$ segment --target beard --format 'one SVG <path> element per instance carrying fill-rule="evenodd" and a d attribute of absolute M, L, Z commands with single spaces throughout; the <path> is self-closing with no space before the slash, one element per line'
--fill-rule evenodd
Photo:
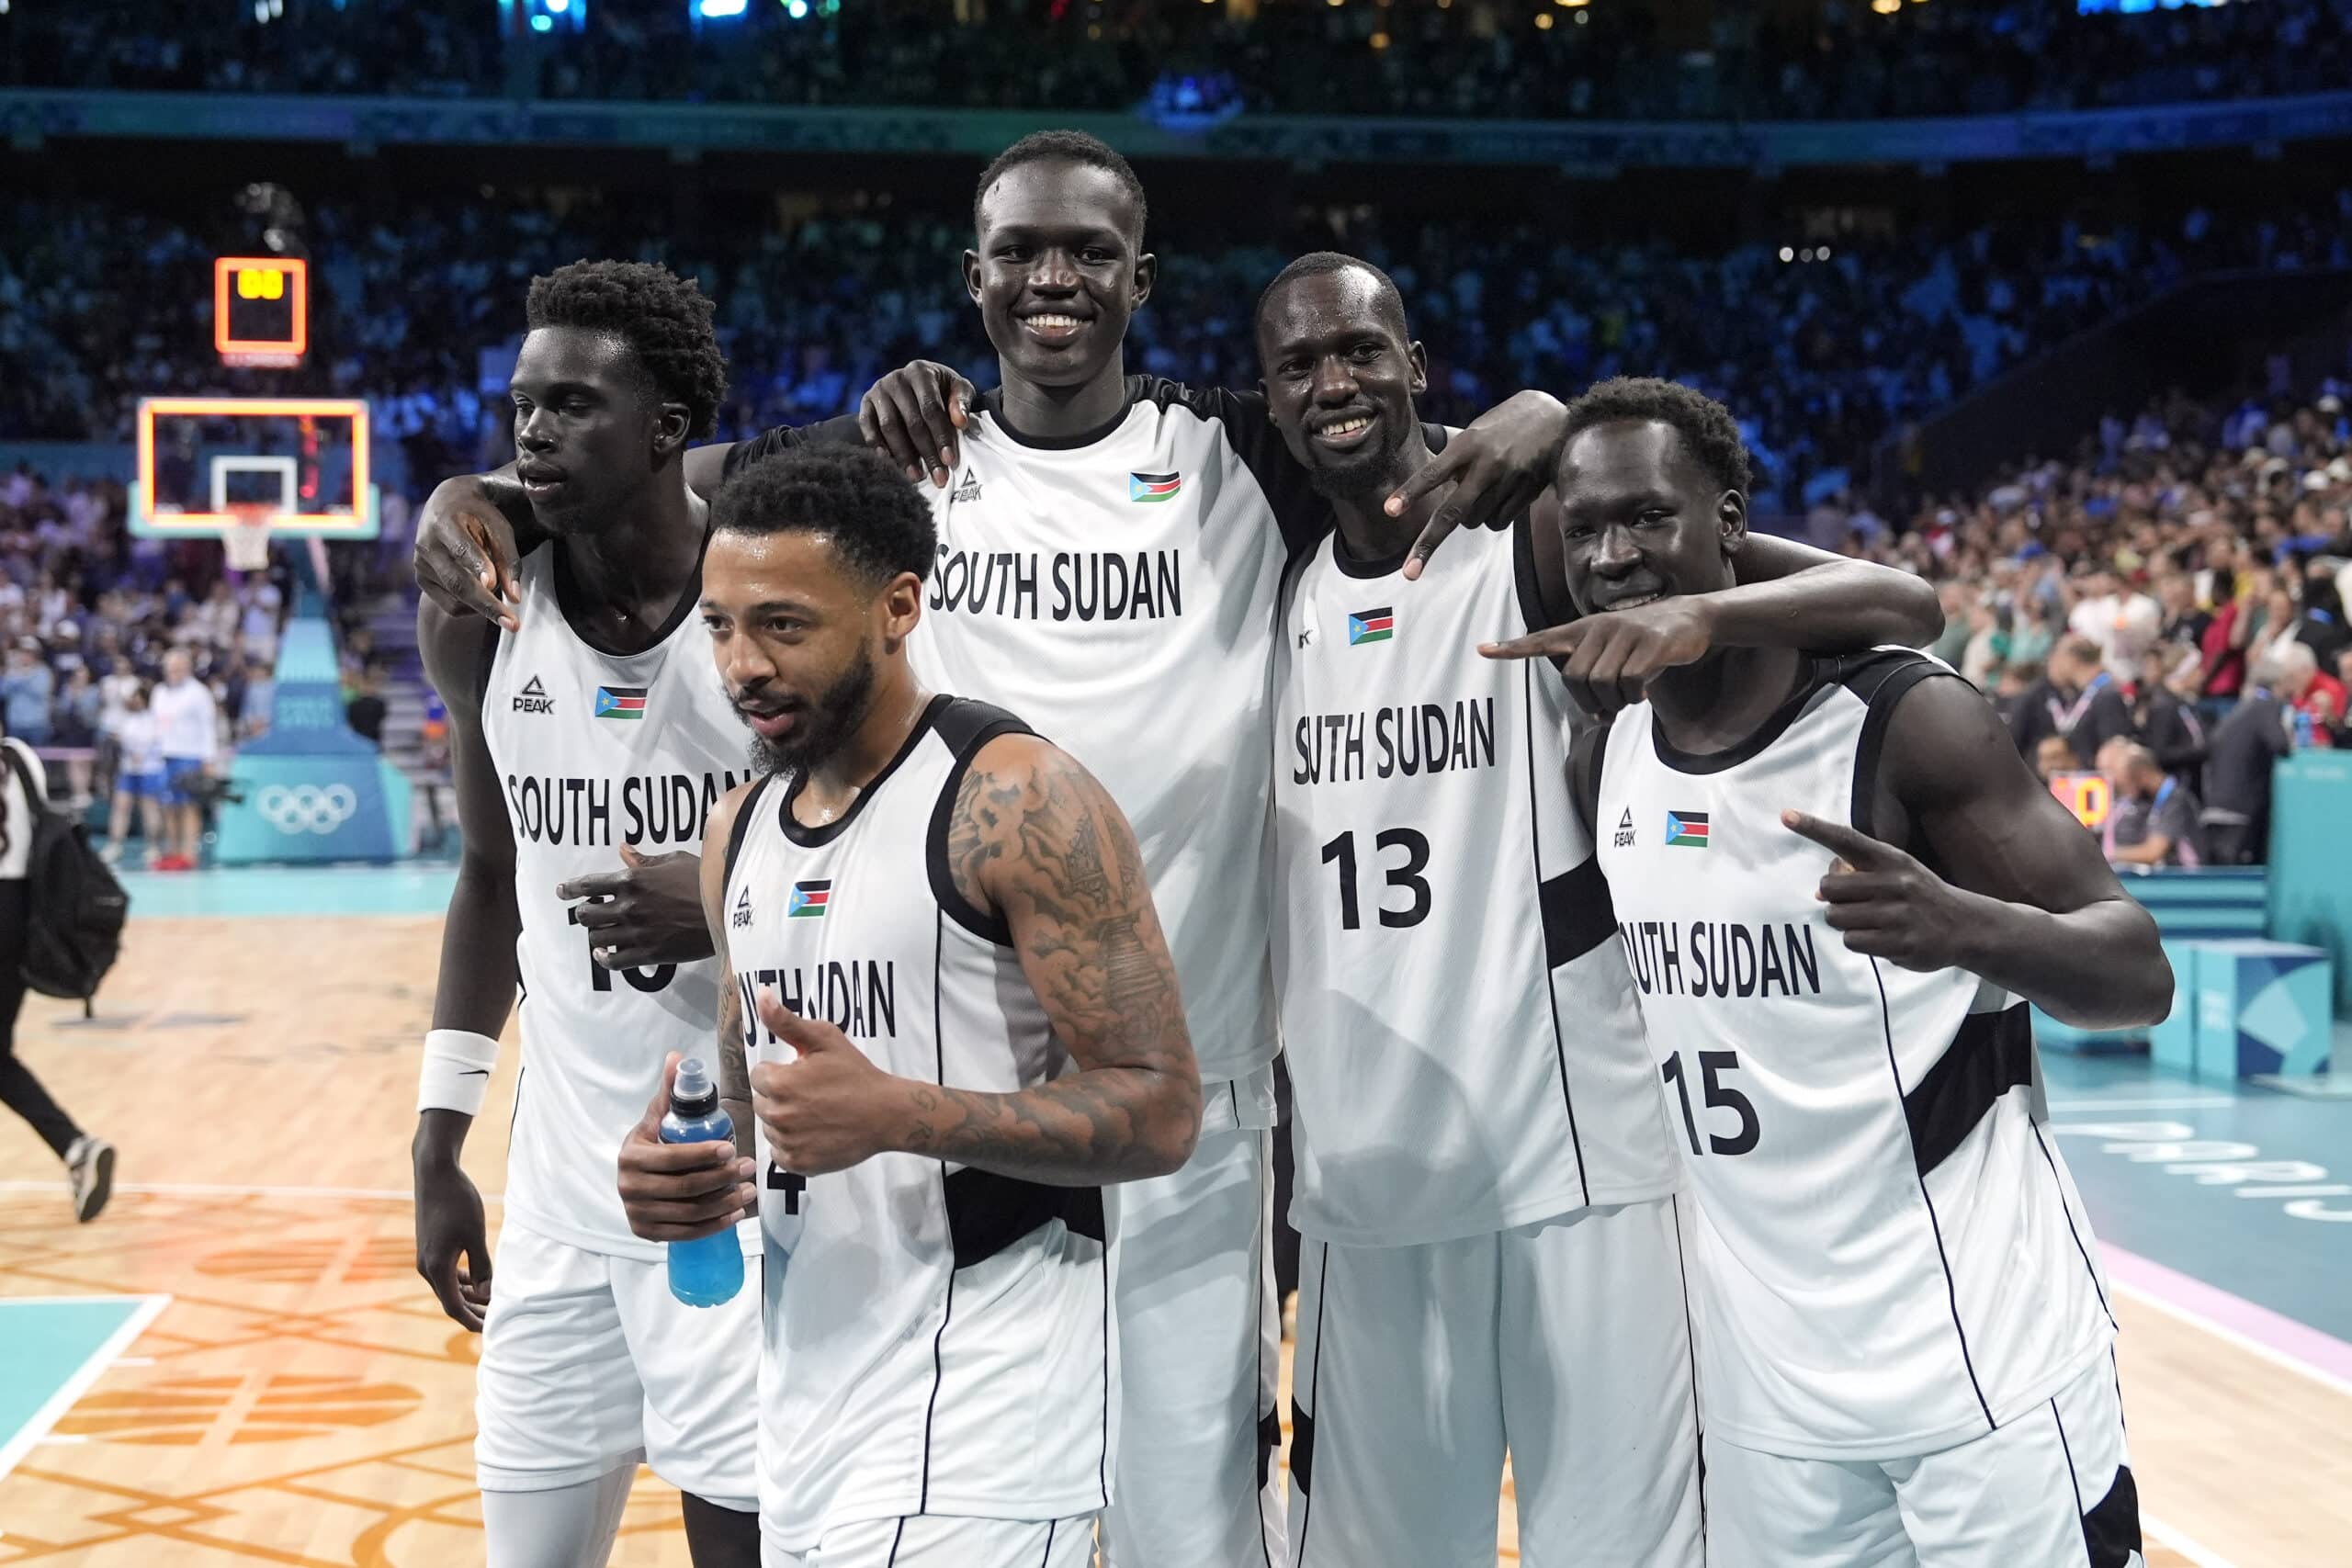
<path fill-rule="evenodd" d="M 1311 485 L 1317 494 L 1329 501 L 1361 502 L 1384 497 L 1401 484 L 1406 477 L 1401 455 L 1408 432 L 1394 427 L 1396 421 L 1383 418 L 1378 427 L 1381 436 L 1380 445 L 1343 455 L 1320 457 L 1308 469 Z"/>
<path fill-rule="evenodd" d="M 876 669 L 871 651 L 862 645 L 853 663 L 812 703 L 786 739 L 773 742 L 754 733 L 749 745 L 753 767 L 762 774 L 804 773 L 832 757 L 847 741 L 865 715 L 875 683 Z"/>

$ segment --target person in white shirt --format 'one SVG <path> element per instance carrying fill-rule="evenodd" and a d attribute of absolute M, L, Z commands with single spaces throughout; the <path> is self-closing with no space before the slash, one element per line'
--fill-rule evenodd
<path fill-rule="evenodd" d="M 109 862 L 119 859 L 134 801 L 140 811 L 142 835 L 151 855 L 160 854 L 162 806 L 165 781 L 161 739 L 146 686 L 134 676 L 108 677 L 128 680 L 130 685 L 114 731 L 119 758 L 113 784 L 108 839 L 105 853 Z"/>
<path fill-rule="evenodd" d="M 109 1197 L 116 1152 L 111 1145 L 85 1134 L 15 1055 L 14 1027 L 27 990 L 21 969 L 28 929 L 29 890 L 27 879 L 37 811 L 47 804 L 44 764 L 23 740 L 9 737 L 0 745 L 0 1101 L 27 1122 L 68 1167 L 77 1219 L 85 1223 L 96 1217 Z"/>
<path fill-rule="evenodd" d="M 153 863 L 155 870 L 194 870 L 202 813 L 189 784 L 208 770 L 219 750 L 219 705 L 208 686 L 193 678 L 191 656 L 184 649 L 175 649 L 165 657 L 165 680 L 153 694 L 152 707 L 157 728 L 164 773 L 163 800 L 167 815 L 164 852 Z"/>

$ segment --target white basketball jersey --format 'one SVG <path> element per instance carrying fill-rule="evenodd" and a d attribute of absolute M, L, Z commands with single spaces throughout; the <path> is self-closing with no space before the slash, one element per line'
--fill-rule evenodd
<path fill-rule="evenodd" d="M 775 1167 L 763 1128 L 758 1138 L 765 1250 L 761 1459 L 763 1536 L 789 1551 L 807 1551 L 825 1530 L 856 1521 L 917 1514 L 1041 1520 L 1091 1513 L 1105 1506 L 1115 1373 L 1108 1331 L 1101 1190 L 1045 1186 L 899 1152 L 804 1180 Z M 981 916 L 954 888 L 944 847 L 953 799 L 967 760 L 992 738 L 1026 729 L 1001 709 L 937 696 L 900 752 L 835 823 L 805 829 L 790 817 L 796 784 L 771 778 L 742 803 L 726 882 L 727 941 L 752 1062 L 791 1062 L 796 1055 L 758 1021 L 756 994 L 772 989 L 793 1010 L 836 1023 L 883 1072 L 977 1091 L 1012 1092 L 1060 1077 L 1069 1064 L 999 919 Z"/>
<path fill-rule="evenodd" d="M 1621 714 L 1609 739 L 1598 793 L 1600 852 L 1675 1134 L 1696 1193 L 1698 1336 L 1709 1435 L 1793 1457 L 1884 1459 L 1918 1455 L 1985 1433 L 2038 1406 L 2106 1349 L 2113 1335 L 2089 1226 L 2063 1162 L 2035 1120 L 2035 1054 L 2026 1005 L 1962 969 L 1919 973 L 1849 952 L 1814 895 L 1834 857 L 1781 823 L 1788 808 L 1870 831 L 1880 743 L 1897 702 L 1917 682 L 1952 671 L 1907 649 L 1821 661 L 1806 686 L 1741 747 L 1704 757 L 1677 752 L 1659 733 L 1646 703 Z"/>
<path fill-rule="evenodd" d="M 1263 400 L 1132 377 L 1125 412 L 1108 429 L 1068 444 L 1024 443 L 1002 423 L 995 393 L 984 394 L 961 438 L 961 462 L 948 488 L 922 487 L 934 508 L 939 553 L 910 655 L 925 685 L 999 704 L 1020 714 L 1099 778 L 1132 823 L 1182 990 L 1190 1032 L 1204 1082 L 1246 1077 L 1276 1052 L 1267 962 L 1266 837 L 1270 777 L 1269 677 L 1285 536 L 1304 540 L 1328 513 L 1268 419 Z M 738 448 L 731 466 L 823 433 L 780 430 Z"/>
<path fill-rule="evenodd" d="M 697 607 L 699 584 L 687 584 L 667 631 L 645 652 L 624 656 L 599 651 L 569 626 L 555 585 L 556 546 L 537 550 L 518 564 L 521 630 L 498 634 L 481 699 L 484 732 L 505 798 L 514 843 L 523 1061 L 509 1154 L 505 1213 L 548 1236 L 601 1253 L 657 1260 L 662 1248 L 629 1234 L 616 1188 L 616 1151 L 658 1083 L 666 1052 L 706 1055 L 714 1041 L 719 978 L 715 960 L 615 972 L 594 964 L 588 931 L 572 923 L 556 886 L 579 875 L 624 870 L 618 848 L 628 842 L 648 855 L 699 850 L 705 819 L 723 794 L 749 775 L 746 732 L 729 703 Z"/>
<path fill-rule="evenodd" d="M 1564 684 L 1549 660 L 1488 660 L 1477 645 L 1522 635 L 1536 624 L 1525 523 L 1511 529 L 1457 534 L 1415 583 L 1401 577 L 1402 559 L 1366 566 L 1343 556 L 1334 534 L 1305 563 L 1288 593 L 1277 671 L 1274 969 L 1293 1094 L 1296 1184 L 1290 1219 L 1305 1235 L 1336 1245 L 1412 1245 L 1505 1229 L 1582 1207 L 1663 1196 L 1679 1184 L 1608 892 L 1566 784 L 1569 707 Z"/>

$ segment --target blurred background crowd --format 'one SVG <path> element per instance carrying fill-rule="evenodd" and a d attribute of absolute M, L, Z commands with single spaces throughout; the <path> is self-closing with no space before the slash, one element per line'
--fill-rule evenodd
<path fill-rule="evenodd" d="M 1939 585 L 1949 624 L 1936 651 L 2001 702 L 2021 750 L 2047 773 L 2098 774 L 2119 807 L 2103 829 L 2120 863 L 2228 862 L 2261 852 L 2270 759 L 2293 747 L 2350 742 L 2352 541 L 2352 199 L 2330 105 L 2352 126 L 2352 7 L 2323 0 L 2132 7 L 1999 0 L 1779 0 L 1751 7 L 1600 0 L 241 0 L 208 28 L 164 25 L 153 0 L 0 6 L 0 74 L 49 120 L 0 102 L 20 146 L 50 134 L 71 88 L 120 114 L 153 95 L 377 94 L 397 108 L 338 145 L 57 140 L 0 192 L 10 241 L 0 258 L 0 686 L 8 730 L 41 745 L 118 841 L 140 822 L 121 796 L 123 737 L 177 649 L 211 699 L 222 748 L 269 726 L 276 644 L 297 588 L 285 574 L 225 574 L 218 547 L 132 539 L 118 462 L 142 398 L 165 393 L 357 397 L 370 408 L 385 538 L 338 551 L 330 590 L 347 719 L 436 798 L 445 730 L 408 641 L 407 521 L 434 481 L 510 456 L 503 391 L 527 279 L 582 255 L 653 259 L 694 275 L 715 302 L 732 380 L 720 437 L 846 412 L 881 373 L 926 357 L 990 385 L 994 360 L 961 280 L 976 152 L 1018 134 L 991 110 L 1110 111 L 1144 134 L 1348 116 L 1379 133 L 1347 167 L 1190 142 L 1146 163 L 1159 280 L 1128 333 L 1129 369 L 1208 385 L 1255 382 L 1252 302 L 1287 258 L 1327 246 L 1368 257 L 1395 276 L 1431 367 L 1425 414 L 1459 423 L 1523 386 L 1567 396 L 1617 373 L 1684 379 L 1730 406 L 1756 460 L 1754 514 L 1767 526 L 1905 567 Z M 1888 117 L 2086 112 L 2127 116 L 2154 149 L 2133 156 L 1704 167 L 1483 165 L 1448 141 L 1465 119 L 1817 122 L 1868 152 Z M 492 107 L 640 99 L 655 105 L 913 105 L 921 113 L 857 122 L 875 147 L 835 156 L 667 148 L 566 145 L 581 127 L 490 146 L 503 120 L 435 121 Z M 314 337 L 299 367 L 238 369 L 212 351 L 212 260 L 257 246 L 310 258 Z M 2222 100 L 2247 110 L 2211 149 L 2165 149 L 2162 108 Z M 2288 95 L 2310 104 L 2316 141 L 2272 141 L 2264 117 Z"/>

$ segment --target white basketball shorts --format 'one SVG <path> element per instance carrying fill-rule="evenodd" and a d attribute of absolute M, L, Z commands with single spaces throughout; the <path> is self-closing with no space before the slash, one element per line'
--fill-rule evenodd
<path fill-rule="evenodd" d="M 732 1510 L 755 1510 L 756 1386 L 761 1352 L 759 1258 L 747 1258 L 745 1288 L 725 1305 L 699 1310 L 678 1302 L 669 1290 L 665 1263 L 592 1253 L 509 1221 L 499 1237 L 477 1383 L 477 1472 L 485 1491 L 537 1491 L 572 1485 L 642 1461 L 680 1490 Z"/>
<path fill-rule="evenodd" d="M 1487 1568 L 1497 1559 L 1498 1491 L 1509 1450 L 1519 1518 L 1519 1561 L 1529 1568 L 1594 1564 L 1697 1568 L 1701 1562 L 1700 1437 L 1676 1199 L 1667 1198 L 1575 1213 L 1496 1233 L 1405 1247 L 1343 1247 L 1306 1242 L 1294 1365 L 1291 1527 L 1293 1568 Z"/>
<path fill-rule="evenodd" d="M 2111 1350 L 2044 1403 L 1996 1430 L 1933 1454 L 1893 1461 L 1842 1461 L 1775 1456 L 1711 1439 L 1708 1447 L 1709 1561 L 1713 1568 L 2141 1568 L 2143 1559 L 2136 1492 L 2129 1464 L 2119 1386 Z"/>

